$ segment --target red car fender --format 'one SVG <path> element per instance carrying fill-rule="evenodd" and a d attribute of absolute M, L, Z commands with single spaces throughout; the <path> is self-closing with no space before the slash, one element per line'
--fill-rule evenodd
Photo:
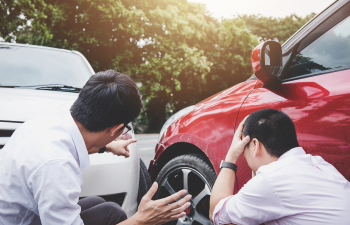
<path fill-rule="evenodd" d="M 197 104 L 196 105 L 194 110 L 188 114 L 183 116 L 171 124 L 161 137 L 159 142 L 156 147 L 154 161 L 151 161 L 149 168 L 153 180 L 161 168 L 158 168 L 153 171 L 154 167 L 163 153 L 171 146 L 177 143 L 188 143 L 199 148 L 208 158 L 217 173 L 219 172 L 219 167 L 221 159 L 225 158 L 226 152 L 227 152 L 232 141 L 237 116 L 241 106 L 248 95 L 254 88 L 258 80 L 251 80 L 236 85 L 205 100 Z M 219 151 L 218 149 L 223 149 Z"/>
<path fill-rule="evenodd" d="M 170 146 L 176 143 L 185 142 L 193 145 L 199 148 L 200 149 L 208 156 L 208 143 L 204 140 L 194 135 L 190 134 L 184 134 L 186 133 L 182 134 L 177 134 L 173 136 L 172 136 L 163 143 L 158 143 L 156 147 L 156 153 L 155 158 L 159 158 L 160 155 Z"/>

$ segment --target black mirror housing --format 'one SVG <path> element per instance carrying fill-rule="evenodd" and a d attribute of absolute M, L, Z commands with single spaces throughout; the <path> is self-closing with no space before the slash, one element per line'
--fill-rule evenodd
<path fill-rule="evenodd" d="M 263 82 L 265 86 L 270 85 L 277 83 L 281 83 L 278 77 L 282 71 L 282 47 L 278 42 L 274 41 L 267 41 L 257 46 L 252 52 L 251 59 L 251 65 L 255 76 Z"/>

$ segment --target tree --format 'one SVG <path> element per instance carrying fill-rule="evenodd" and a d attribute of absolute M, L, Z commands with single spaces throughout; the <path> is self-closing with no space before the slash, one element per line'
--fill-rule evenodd
<path fill-rule="evenodd" d="M 210 44 L 211 37 L 215 36 L 217 21 L 207 16 L 203 5 L 169 0 L 171 1 L 161 1 L 169 4 L 159 4 L 155 9 L 144 10 L 147 19 L 143 39 L 145 43 L 142 49 L 142 58 L 143 62 L 134 77 L 142 83 L 141 90 L 146 97 L 146 108 L 145 113 L 147 113 L 151 130 L 158 131 L 163 124 L 167 114 L 169 116 L 173 110 L 178 110 L 183 107 L 179 105 L 180 99 L 186 98 L 187 102 L 181 105 L 195 104 L 194 96 L 189 97 L 189 90 L 200 90 L 206 81 L 205 77 L 210 72 L 211 62 L 207 60 L 204 52 L 201 48 L 202 44 Z"/>
<path fill-rule="evenodd" d="M 209 48 L 206 52 L 209 59 L 213 64 L 210 74 L 208 76 L 208 81 L 203 90 L 202 99 L 232 86 L 249 78 L 252 74 L 250 62 L 251 53 L 255 46 L 259 44 L 256 36 L 251 33 L 247 28 L 245 23 L 242 19 L 237 18 L 233 19 L 223 19 L 219 27 L 217 40 L 214 44 L 215 48 L 211 50 Z"/>
<path fill-rule="evenodd" d="M 136 9 L 131 1 L 93 0 L 45 0 L 45 6 L 41 17 L 37 17 L 31 21 L 31 26 L 27 26 L 21 29 L 16 32 L 16 42 L 25 43 L 77 50 L 85 55 L 96 71 L 114 68 L 122 72 L 133 73 L 137 64 L 141 62 L 137 41 L 142 35 L 142 27 L 144 23 L 141 18 L 144 16 L 142 10 Z"/>
<path fill-rule="evenodd" d="M 148 123 L 148 130 L 156 133 L 171 114 L 187 106 L 192 105 L 220 91 L 245 80 L 252 74 L 250 63 L 251 50 L 258 44 L 258 40 L 277 39 L 282 43 L 305 23 L 312 15 L 305 18 L 301 18 L 294 15 L 278 19 L 254 15 L 250 16 L 244 15 L 229 19 L 218 20 L 210 16 L 202 4 L 192 3 L 182 0 L 116 0 L 0 0 L 2 2 L 0 20 L 2 25 L 0 34 L 8 41 L 15 41 L 19 43 L 25 43 L 77 50 L 84 54 L 92 65 L 95 71 L 114 69 L 130 75 L 137 82 L 141 85 L 140 89 L 144 102 L 144 107 L 137 122 Z"/>
<path fill-rule="evenodd" d="M 239 15 L 236 17 L 245 21 L 248 28 L 251 32 L 259 37 L 260 41 L 272 40 L 276 39 L 282 44 L 306 23 L 316 15 L 315 13 L 311 13 L 305 17 L 300 17 L 294 14 L 281 18 L 266 17 L 259 15 Z"/>
<path fill-rule="evenodd" d="M 4 38 L 6 41 L 10 41 L 16 37 L 15 33 L 27 26 L 33 20 L 41 17 L 45 17 L 43 10 L 46 6 L 45 0 L 0 0 L 0 36 Z"/>

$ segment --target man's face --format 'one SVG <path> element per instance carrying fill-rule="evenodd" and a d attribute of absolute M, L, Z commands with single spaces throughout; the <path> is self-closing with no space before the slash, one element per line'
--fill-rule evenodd
<path fill-rule="evenodd" d="M 270 164 L 272 162 L 277 160 L 278 158 L 270 155 L 262 143 L 255 138 L 253 138 L 250 142 L 245 148 L 244 153 L 243 153 L 248 165 L 252 170 L 255 173 L 262 166 Z"/>
<path fill-rule="evenodd" d="M 122 124 L 120 125 L 118 125 L 108 128 L 100 133 L 99 135 L 100 137 L 96 147 L 100 148 L 107 145 L 108 144 L 119 137 L 124 131 L 124 125 Z"/>

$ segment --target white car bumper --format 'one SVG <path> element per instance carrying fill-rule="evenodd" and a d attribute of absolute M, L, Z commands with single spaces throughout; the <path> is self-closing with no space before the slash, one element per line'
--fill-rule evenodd
<path fill-rule="evenodd" d="M 139 153 L 135 143 L 128 145 L 130 152 L 130 157 L 126 158 L 122 156 L 116 156 L 111 153 L 95 154 L 90 155 L 90 167 L 83 171 L 82 170 L 83 178 L 83 184 L 80 197 L 93 196 L 107 196 L 125 193 L 125 197 L 121 206 L 126 213 L 128 217 L 132 216 L 137 210 L 137 197 L 138 193 L 140 164 Z"/>

